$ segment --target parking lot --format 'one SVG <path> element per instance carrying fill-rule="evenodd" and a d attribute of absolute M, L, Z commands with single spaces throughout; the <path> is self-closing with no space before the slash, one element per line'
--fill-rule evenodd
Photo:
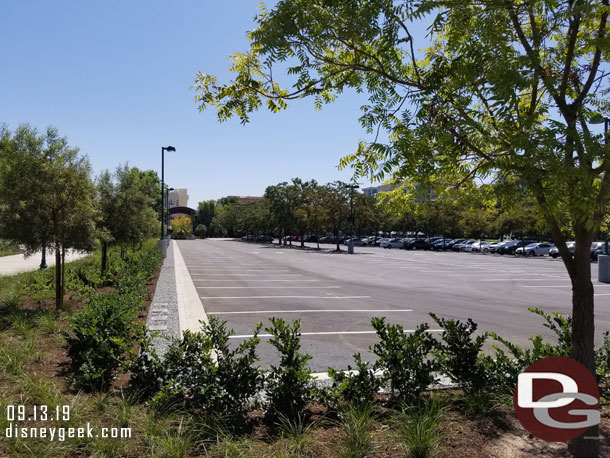
<path fill-rule="evenodd" d="M 369 320 L 374 316 L 386 316 L 388 322 L 402 324 L 408 331 L 424 321 L 430 323 L 432 332 L 440 332 L 427 313 L 465 320 L 472 317 L 482 331 L 493 331 L 517 344 L 526 345 L 529 337 L 538 333 L 551 336 L 538 317 L 527 311 L 527 307 L 539 307 L 548 312 L 571 313 L 571 288 L 569 278 L 560 259 L 542 258 L 527 258 L 469 253 L 388 250 L 372 247 L 358 247 L 354 255 L 328 252 L 218 239 L 177 242 L 207 315 L 218 315 L 235 330 L 234 341 L 249 337 L 259 320 L 268 325 L 267 317 L 276 316 L 289 320 L 302 319 L 302 349 L 313 356 L 309 366 L 315 371 L 325 371 L 328 367 L 345 368 L 352 362 L 352 353 L 359 352 L 368 358 L 368 348 L 377 341 Z M 602 341 L 602 331 L 610 329 L 610 285 L 597 283 L 597 264 L 592 266 L 596 306 L 596 341 Z M 264 343 L 268 336 L 263 332 L 259 353 L 266 364 L 274 361 L 274 349 Z"/>

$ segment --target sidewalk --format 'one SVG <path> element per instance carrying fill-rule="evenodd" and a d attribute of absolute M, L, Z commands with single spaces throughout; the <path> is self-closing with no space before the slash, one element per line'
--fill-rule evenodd
<path fill-rule="evenodd" d="M 41 253 L 36 253 L 26 259 L 22 254 L 0 257 L 0 276 L 14 275 L 23 272 L 37 270 L 39 267 L 41 260 Z M 77 253 L 70 250 L 66 252 L 66 262 L 68 262 L 88 256 L 88 253 Z M 46 260 L 49 267 L 53 266 L 55 263 L 55 255 L 47 253 Z"/>

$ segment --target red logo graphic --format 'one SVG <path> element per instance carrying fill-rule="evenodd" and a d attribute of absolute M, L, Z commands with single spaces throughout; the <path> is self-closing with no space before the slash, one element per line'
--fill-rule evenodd
<path fill-rule="evenodd" d="M 535 362 L 519 375 L 514 394 L 514 406 L 516 414 L 524 428 L 537 437 L 550 442 L 565 442 L 580 436 L 590 427 L 600 423 L 599 400 L 599 388 L 593 375 L 582 365 L 573 359 L 565 357 L 546 357 Z"/>

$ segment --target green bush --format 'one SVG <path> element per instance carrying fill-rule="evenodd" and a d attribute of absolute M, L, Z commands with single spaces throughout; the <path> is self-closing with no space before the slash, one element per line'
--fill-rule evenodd
<path fill-rule="evenodd" d="M 117 290 L 92 296 L 82 310 L 72 316 L 71 321 L 72 332 L 67 334 L 68 355 L 71 361 L 69 366 L 70 378 L 77 387 L 92 390 L 106 390 L 110 385 L 119 366 L 129 359 L 129 355 L 133 352 L 133 345 L 140 337 L 144 329 L 143 325 L 137 323 L 138 307 Z"/>
<path fill-rule="evenodd" d="M 430 312 L 430 314 L 434 321 L 444 330 L 441 335 L 441 340 L 436 345 L 438 359 L 443 373 L 467 392 L 480 391 L 487 387 L 489 381 L 486 368 L 480 356 L 480 352 L 487 337 L 486 333 L 472 338 L 478 326 L 472 319 L 468 319 L 465 323 L 458 320 L 441 318 Z"/>
<path fill-rule="evenodd" d="M 154 244 L 132 254 L 118 263 L 118 267 L 113 273 L 115 290 L 95 295 L 94 288 L 101 285 L 102 278 L 87 267 L 86 261 L 73 270 L 72 281 L 85 285 L 88 281 L 90 291 L 89 298 L 83 309 L 72 316 L 70 321 L 71 331 L 65 334 L 70 359 L 69 378 L 79 388 L 91 390 L 107 390 L 120 367 L 129 363 L 134 357 L 136 342 L 141 340 L 144 333 L 144 325 L 137 322 L 138 314 L 147 295 L 146 282 L 155 272 L 162 258 L 160 250 Z"/>
<path fill-rule="evenodd" d="M 280 318 L 270 318 L 272 326 L 265 329 L 272 336 L 269 342 L 276 348 L 280 355 L 280 363 L 276 366 L 271 365 L 271 370 L 267 376 L 265 383 L 265 391 L 267 400 L 265 408 L 265 415 L 268 422 L 277 423 L 280 418 L 284 418 L 292 422 L 304 414 L 306 405 L 313 399 L 313 386 L 311 372 L 307 366 L 308 361 L 312 358 L 309 354 L 300 353 L 300 319 L 295 321 L 290 325 Z"/>
<path fill-rule="evenodd" d="M 133 382 L 140 385 L 146 383 L 147 376 L 159 381 L 160 392 L 152 399 L 158 407 L 174 404 L 188 410 L 195 410 L 240 422 L 249 401 L 259 390 L 262 382 L 262 372 L 256 365 L 259 359 L 255 351 L 259 342 L 258 335 L 261 325 L 254 330 L 254 337 L 247 339 L 234 349 L 229 347 L 229 339 L 234 331 L 227 330 L 225 322 L 212 315 L 209 324 L 203 324 L 202 331 L 194 333 L 189 331 L 184 332 L 182 339 L 174 340 L 161 363 L 152 353 L 147 356 L 153 361 L 140 357 L 142 373 L 135 370 L 131 373 Z"/>
<path fill-rule="evenodd" d="M 601 396 L 605 399 L 606 402 L 610 402 L 610 334 L 607 330 L 604 334 L 604 344 L 596 351 L 596 363 L 598 379 L 598 382 L 600 389 Z"/>
<path fill-rule="evenodd" d="M 405 333 L 403 326 L 387 324 L 384 318 L 372 318 L 372 325 L 375 329 L 380 340 L 371 350 L 378 358 L 374 368 L 383 370 L 383 379 L 390 387 L 392 396 L 398 396 L 400 401 L 413 402 L 417 400 L 421 392 L 427 390 L 429 386 L 435 382 L 435 371 L 439 368 L 436 360 L 431 357 L 431 353 L 435 346 L 435 341 L 428 332 L 429 326 L 425 324 L 421 324 L 410 334 Z"/>
<path fill-rule="evenodd" d="M 544 326 L 550 329 L 557 335 L 558 343 L 554 344 L 545 341 L 541 335 L 537 335 L 529 339 L 532 343 L 532 348 L 525 349 L 493 333 L 487 334 L 508 349 L 509 356 L 497 345 L 493 345 L 496 351 L 493 356 L 486 355 L 481 357 L 489 378 L 490 384 L 497 391 L 506 393 L 513 391 L 516 384 L 518 375 L 527 367 L 539 359 L 550 356 L 560 356 L 571 357 L 572 320 L 570 316 L 564 316 L 556 312 L 548 314 L 537 308 L 528 308 L 530 312 L 540 316 L 545 320 Z"/>
<path fill-rule="evenodd" d="M 348 371 L 339 371 L 329 368 L 328 372 L 332 381 L 331 392 L 331 396 L 337 400 L 342 400 L 355 405 L 365 405 L 372 404 L 381 387 L 382 383 L 381 378 L 376 376 L 373 367 L 368 362 L 362 361 L 360 353 L 354 355 L 356 366 L 355 371 L 352 371 L 352 367 L 348 365 Z"/>

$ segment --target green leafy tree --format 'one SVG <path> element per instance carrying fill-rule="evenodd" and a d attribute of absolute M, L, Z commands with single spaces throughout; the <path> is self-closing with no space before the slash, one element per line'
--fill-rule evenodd
<path fill-rule="evenodd" d="M 172 232 L 173 238 L 178 239 L 191 239 L 193 232 L 193 226 L 192 219 L 188 216 L 182 216 L 174 218 L 171 222 Z"/>
<path fill-rule="evenodd" d="M 362 124 L 371 134 L 379 128 L 387 131 L 388 142 L 361 143 L 356 153 L 342 161 L 342 166 L 354 165 L 356 174 L 381 179 L 389 173 L 397 182 L 409 176 L 439 188 L 478 179 L 515 179 L 535 198 L 569 274 L 573 289 L 573 356 L 594 374 L 594 298 L 588 247 L 600 229 L 610 198 L 610 146 L 602 134 L 595 134 L 588 125 L 600 113 L 608 118 L 610 107 L 607 97 L 609 75 L 605 66 L 610 52 L 608 41 L 608 0 L 557 2 L 456 2 L 371 0 L 366 2 L 311 0 L 280 1 L 272 10 L 263 9 L 256 18 L 257 28 L 249 33 L 250 52 L 233 55 L 234 82 L 220 85 L 214 76 L 199 73 L 194 81 L 201 110 L 210 104 L 217 108 L 220 121 L 235 115 L 247 123 L 250 113 L 265 104 L 272 112 L 285 108 L 290 99 L 313 96 L 317 107 L 332 101 L 348 87 L 369 94 L 369 104 L 363 107 Z M 579 438 L 570 446 L 575 456 L 598 456 L 599 442 Z M 575 254 L 570 253 L 565 244 L 566 235 L 559 216 L 568 213 L 576 241 Z M 282 88 L 274 78 L 280 65 L 295 79 L 291 90 Z M 420 38 L 412 25 L 423 18 L 430 19 L 430 36 Z M 598 436 L 597 427 L 583 436 Z"/>
<path fill-rule="evenodd" d="M 54 253 L 56 262 L 55 273 L 56 307 L 63 306 L 65 253 L 68 248 L 87 252 L 94 248 L 96 211 L 94 204 L 95 189 L 90 176 L 90 166 L 86 157 L 80 156 L 77 148 L 70 147 L 65 137 L 60 137 L 56 129 L 49 127 L 44 135 L 30 126 L 21 124 L 13 134 L 4 126 L 1 133 L 0 160 L 0 194 L 3 200 L 0 206 L 0 226 L 5 237 L 25 246 L 27 255 L 46 247 Z"/>
<path fill-rule="evenodd" d="M 216 201 L 212 200 L 207 201 L 199 202 L 197 209 L 196 220 L 198 224 L 202 224 L 206 226 L 206 227 L 210 227 L 211 222 L 215 215 Z"/>
<path fill-rule="evenodd" d="M 339 181 L 322 186 L 320 196 L 320 204 L 324 210 L 325 226 L 336 238 L 336 250 L 340 252 L 340 244 L 338 239 L 340 232 L 346 228 L 350 215 L 349 199 L 348 192 L 345 187 L 345 183 Z"/>

